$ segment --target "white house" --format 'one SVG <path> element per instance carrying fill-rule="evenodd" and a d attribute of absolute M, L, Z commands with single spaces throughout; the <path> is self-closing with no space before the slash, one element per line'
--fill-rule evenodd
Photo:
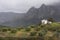
<path fill-rule="evenodd" d="M 45 24 L 51 24 L 52 22 L 45 19 L 44 19 L 40 21 L 42 22 L 40 23 Z"/>

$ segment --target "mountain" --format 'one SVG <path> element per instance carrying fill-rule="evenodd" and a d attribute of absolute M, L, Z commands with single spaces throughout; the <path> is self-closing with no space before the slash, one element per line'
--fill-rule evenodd
<path fill-rule="evenodd" d="M 32 25 L 32 24 L 37 24 L 40 23 L 41 20 L 43 16 L 43 18 L 47 19 L 47 18 L 54 18 L 56 21 L 60 21 L 59 17 L 60 18 L 60 5 L 58 4 L 58 5 L 45 5 L 45 4 L 42 4 L 40 8 L 35 8 L 35 7 L 33 7 L 29 9 L 28 12 L 26 14 L 13 14 L 12 13 L 10 14 L 8 13 L 8 14 L 3 14 L 3 15 L 6 15 L 8 18 L 9 18 L 10 21 L 6 21 L 6 22 L 2 23 L 2 25 L 8 25 L 8 26 L 19 26 L 20 25 L 20 26 L 23 25 L 23 26 Z M 16 18 L 15 19 L 13 18 L 13 15 L 14 17 L 19 16 L 19 17 L 17 17 L 17 19 Z M 11 21 L 9 17 L 11 17 L 12 19 L 14 19 L 13 21 L 12 20 Z M 22 15 L 24 15 L 22 16 Z M 8 17 L 8 16 L 10 16 Z"/>
<path fill-rule="evenodd" d="M 4 25 L 9 26 L 13 25 L 13 22 L 15 26 L 15 23 L 14 23 L 18 18 L 20 21 L 21 17 L 22 19 L 25 14 L 26 13 L 20 13 L 8 12 L 0 12 L 0 25 Z"/>
<path fill-rule="evenodd" d="M 60 22 L 60 3 L 58 4 L 48 6 L 51 7 L 53 9 L 54 9 L 53 17 L 55 20 Z"/>

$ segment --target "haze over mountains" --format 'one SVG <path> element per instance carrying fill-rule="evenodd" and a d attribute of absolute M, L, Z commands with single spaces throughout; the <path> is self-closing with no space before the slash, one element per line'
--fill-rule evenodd
<path fill-rule="evenodd" d="M 33 24 L 37 24 L 41 21 L 42 17 L 45 18 L 49 18 L 49 17 L 53 18 L 57 21 L 60 21 L 60 5 L 59 4 L 53 5 L 48 5 L 42 4 L 40 8 L 37 8 L 33 7 L 29 9 L 27 13 L 20 13 L 22 14 L 18 13 L 6 12 L 0 12 L 0 25 L 11 26 L 21 26 L 21 25 L 25 26 Z"/>

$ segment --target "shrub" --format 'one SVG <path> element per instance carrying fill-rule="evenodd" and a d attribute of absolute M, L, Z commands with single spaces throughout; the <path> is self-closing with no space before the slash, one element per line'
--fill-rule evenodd
<path fill-rule="evenodd" d="M 35 28 L 36 31 L 40 31 L 40 28 Z"/>
<path fill-rule="evenodd" d="M 37 32 L 32 32 L 31 31 L 30 36 L 36 36 Z"/>
<path fill-rule="evenodd" d="M 11 33 L 16 33 L 18 31 L 14 30 L 11 30 Z"/>
<path fill-rule="evenodd" d="M 56 21 L 52 18 L 48 18 L 48 21 L 54 22 Z"/>
<path fill-rule="evenodd" d="M 33 28 L 36 26 L 32 25 L 29 27 Z"/>
<path fill-rule="evenodd" d="M 48 31 L 44 30 L 42 30 L 38 33 L 38 37 L 39 36 L 43 37 L 46 33 Z"/>
<path fill-rule="evenodd" d="M 29 32 L 31 29 L 30 28 L 26 28 L 25 31 Z"/>
<path fill-rule="evenodd" d="M 8 31 L 11 31 L 10 27 L 9 29 L 8 27 Z"/>
<path fill-rule="evenodd" d="M 18 32 L 19 31 L 23 28 L 17 28 Z"/>
<path fill-rule="evenodd" d="M 7 32 L 7 29 L 2 29 L 2 32 Z"/>

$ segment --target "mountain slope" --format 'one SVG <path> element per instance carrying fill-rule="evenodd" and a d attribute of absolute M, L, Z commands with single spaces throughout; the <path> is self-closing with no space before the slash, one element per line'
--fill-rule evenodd
<path fill-rule="evenodd" d="M 21 17 L 22 19 L 25 14 L 26 13 L 19 13 L 7 12 L 0 12 L 0 25 L 6 25 L 4 24 L 11 26 L 11 23 L 13 26 L 13 22 L 15 26 L 15 23 L 14 23 L 18 18 L 20 21 Z"/>
<path fill-rule="evenodd" d="M 42 17 L 48 19 L 46 18 L 51 18 L 49 17 L 56 19 L 54 20 L 60 21 L 59 17 L 60 19 L 60 8 L 59 10 L 60 6 L 58 5 L 48 5 L 42 4 L 40 8 L 36 8 L 34 7 L 30 8 L 28 12 L 25 14 L 23 14 L 24 16 L 20 18 L 15 19 L 15 21 L 8 21 L 3 23 L 3 25 L 16 26 L 21 25 L 25 26 L 35 24 L 37 24 L 41 21 Z"/>

